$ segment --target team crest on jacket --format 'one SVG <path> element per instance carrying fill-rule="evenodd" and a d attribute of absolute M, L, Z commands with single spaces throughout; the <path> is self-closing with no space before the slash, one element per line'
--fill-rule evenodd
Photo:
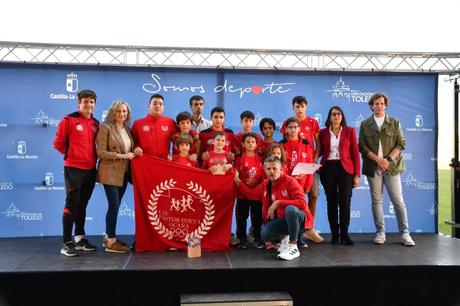
<path fill-rule="evenodd" d="M 164 132 L 168 131 L 168 126 L 166 125 L 162 125 L 161 128 Z"/>
<path fill-rule="evenodd" d="M 307 153 L 306 152 L 302 152 L 302 156 L 303 158 L 307 158 Z"/>
<path fill-rule="evenodd" d="M 282 190 L 281 194 L 285 197 L 289 196 L 288 195 L 288 193 L 286 189 Z"/>
<path fill-rule="evenodd" d="M 203 187 L 192 181 L 185 183 L 178 183 L 172 178 L 162 182 L 153 188 L 148 201 L 148 211 L 149 219 L 154 231 L 160 236 L 169 240 L 182 241 L 187 241 L 192 238 L 198 238 L 202 239 L 209 231 L 213 222 L 215 211 L 212 198 Z"/>
<path fill-rule="evenodd" d="M 150 131 L 150 127 L 148 125 L 144 125 L 142 129 L 144 132 L 149 132 Z"/>
<path fill-rule="evenodd" d="M 83 130 L 83 127 L 79 122 L 76 126 L 76 130 L 80 132 L 84 131 Z"/>

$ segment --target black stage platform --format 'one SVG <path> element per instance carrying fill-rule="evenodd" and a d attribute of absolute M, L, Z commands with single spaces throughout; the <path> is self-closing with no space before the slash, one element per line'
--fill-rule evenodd
<path fill-rule="evenodd" d="M 12 238 L 0 238 L 0 305 L 179 305 L 180 295 L 185 293 L 275 291 L 287 291 L 293 298 L 295 305 L 460 305 L 460 240 L 436 234 L 413 234 L 417 246 L 408 248 L 399 243 L 399 235 L 388 233 L 386 245 L 378 246 L 371 243 L 374 234 L 352 234 L 356 246 L 335 246 L 328 244 L 309 244 L 309 248 L 301 250 L 301 257 L 291 261 L 276 260 L 275 251 L 253 249 L 203 253 L 202 258 L 188 259 L 185 252 L 160 252 L 121 254 L 106 253 L 100 248 L 95 252 L 80 252 L 81 256 L 69 258 L 59 255 L 60 237 Z M 101 237 L 89 237 L 91 242 L 101 245 Z M 123 237 L 125 242 L 130 242 L 133 237 Z"/>

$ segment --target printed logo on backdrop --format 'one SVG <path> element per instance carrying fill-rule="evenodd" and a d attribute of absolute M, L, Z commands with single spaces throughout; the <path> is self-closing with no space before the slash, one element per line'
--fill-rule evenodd
<path fill-rule="evenodd" d="M 357 210 L 354 210 L 350 211 L 350 218 L 361 218 L 361 211 Z"/>
<path fill-rule="evenodd" d="M 23 221 L 27 221 L 31 222 L 36 221 L 42 221 L 43 219 L 43 215 L 42 213 L 32 212 L 21 211 L 18 207 L 16 207 L 14 203 L 10 203 L 12 204 L 3 212 L 0 213 L 5 216 L 4 217 L 4 218 L 11 219 L 17 219 Z"/>
<path fill-rule="evenodd" d="M 37 191 L 61 191 L 65 190 L 64 187 L 65 186 L 55 186 L 54 177 L 54 173 L 52 172 L 46 172 L 46 173 L 43 180 L 41 185 L 38 185 L 34 186 L 34 190 Z"/>
<path fill-rule="evenodd" d="M 359 128 L 361 124 L 361 122 L 365 119 L 363 115 L 360 113 L 356 119 L 352 123 L 355 128 Z"/>
<path fill-rule="evenodd" d="M 323 121 L 323 118 L 321 113 L 316 113 L 315 112 L 314 117 L 317 122 L 319 126 L 321 126 Z"/>
<path fill-rule="evenodd" d="M 27 154 L 27 150 L 28 150 L 27 146 L 27 142 L 25 140 L 21 140 L 16 143 L 18 144 L 12 143 L 12 145 L 14 145 L 17 152 L 17 154 L 8 154 L 6 155 L 6 159 L 10 159 L 29 160 L 37 160 L 38 156 L 37 155 L 33 155 Z"/>
<path fill-rule="evenodd" d="M 407 187 L 411 187 L 420 190 L 434 190 L 436 189 L 436 185 L 435 183 L 423 182 L 418 182 L 416 178 L 410 173 L 409 173 L 400 181 Z"/>
<path fill-rule="evenodd" d="M 78 97 L 74 94 L 78 91 L 78 75 L 72 72 L 70 72 L 70 73 L 66 75 L 62 83 L 62 92 L 50 93 L 49 95 L 50 99 L 55 100 L 74 100 Z M 65 90 L 66 92 L 63 91 Z"/>
<path fill-rule="evenodd" d="M 204 84 L 190 84 L 186 85 L 166 84 L 162 83 L 161 78 L 158 74 L 151 73 L 149 82 L 142 85 L 143 90 L 151 94 L 162 92 L 171 92 L 204 94 L 209 91 L 216 93 L 224 92 L 225 93 L 233 93 L 238 94 L 240 98 L 242 98 L 247 95 L 272 94 L 283 94 L 289 92 L 296 83 L 290 82 L 274 82 L 259 84 L 254 84 L 244 87 L 232 84 L 226 78 L 223 83 L 211 88 L 206 88 Z"/>
<path fill-rule="evenodd" d="M 108 114 L 108 110 L 104 110 L 103 112 L 102 110 L 101 118 L 101 122 L 104 122 Z"/>
<path fill-rule="evenodd" d="M 325 90 L 326 92 L 330 92 L 332 99 L 341 100 L 345 100 L 349 102 L 360 103 L 368 103 L 369 99 L 375 93 L 371 92 L 368 92 L 352 89 L 346 82 L 342 80 L 342 77 L 338 77 L 340 78 L 336 82 L 332 87 L 332 89 Z"/>
<path fill-rule="evenodd" d="M 406 152 L 401 152 L 401 153 L 403 160 L 408 161 L 412 160 L 413 158 L 413 157 L 412 153 Z"/>
<path fill-rule="evenodd" d="M 424 210 L 430 215 L 437 215 L 438 208 L 436 203 L 434 204 L 430 207 L 431 208 Z"/>
<path fill-rule="evenodd" d="M 368 190 L 370 189 L 369 184 L 367 177 L 368 176 L 362 175 L 360 177 L 360 182 L 359 186 L 354 189 L 361 190 Z"/>
<path fill-rule="evenodd" d="M 58 127 L 60 121 L 50 117 L 44 113 L 42 109 L 30 120 L 33 120 L 35 125 L 40 126 L 44 128 L 48 127 Z"/>
<path fill-rule="evenodd" d="M 396 218 L 395 212 L 394 210 L 394 206 L 392 202 L 389 202 L 388 209 L 386 212 L 384 210 L 384 218 L 387 219 L 392 219 Z"/>
<path fill-rule="evenodd" d="M 120 207 L 119 209 L 118 216 L 121 217 L 127 217 L 131 219 L 134 219 L 135 217 L 134 209 L 132 209 L 125 203 L 127 202 L 123 202 Z"/>
<path fill-rule="evenodd" d="M 13 182 L 0 182 L 0 191 L 9 191 L 14 189 L 14 186 Z"/>
<path fill-rule="evenodd" d="M 433 132 L 433 129 L 431 128 L 424 128 L 424 122 L 423 115 L 419 114 L 415 115 L 414 123 L 415 127 L 406 127 L 406 131 L 411 132 Z"/>

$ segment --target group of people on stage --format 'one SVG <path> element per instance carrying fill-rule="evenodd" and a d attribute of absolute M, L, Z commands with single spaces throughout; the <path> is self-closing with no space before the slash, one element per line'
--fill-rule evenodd
<path fill-rule="evenodd" d="M 83 90 L 78 93 L 78 111 L 64 117 L 57 130 L 54 146 L 64 157 L 64 171 L 66 198 L 63 216 L 63 243 L 60 253 L 66 256 L 76 256 L 78 250 L 91 251 L 97 250 L 85 236 L 84 226 L 87 206 L 96 181 L 103 184 L 108 203 L 106 218 L 106 234 L 102 243 L 106 252 L 129 253 L 129 246 L 116 237 L 117 215 L 127 184 L 131 179 L 130 162 L 135 156 L 150 155 L 188 166 L 202 168 L 215 175 L 233 171 L 237 194 L 235 211 L 237 247 L 248 248 L 247 220 L 250 215 L 254 245 L 258 248 L 277 248 L 279 258 L 289 260 L 300 256 L 299 248 L 307 246 L 305 239 L 321 244 L 324 240 L 313 228 L 319 189 L 318 176 L 314 174 L 291 175 L 298 163 L 316 163 L 321 156 L 319 177 L 327 198 L 327 213 L 331 231 L 331 244 L 354 245 L 348 233 L 352 189 L 358 186 L 361 169 L 360 152 L 363 160 L 362 172 L 369 182 L 376 233 L 374 244 L 385 243 L 385 228 L 383 210 L 383 188 L 384 184 L 395 208 L 402 243 L 407 246 L 416 245 L 409 233 L 406 208 L 403 200 L 400 175 L 405 170 L 401 153 L 406 145 L 400 122 L 386 113 L 389 101 L 384 93 L 374 94 L 368 102 L 373 114 L 361 123 L 358 141 L 355 129 L 347 125 L 343 110 L 336 105 L 330 108 L 324 128 L 320 129 L 316 120 L 306 114 L 308 103 L 304 96 L 295 96 L 292 101 L 294 115 L 283 122 L 281 129 L 283 139 L 278 142 L 272 139 L 277 126 L 272 118 L 263 118 L 259 125 L 263 137 L 254 131 L 254 114 L 249 110 L 240 114 L 242 130 L 237 134 L 225 127 L 225 109 L 215 106 L 211 111 L 211 121 L 204 118 L 204 97 L 196 96 L 189 98 L 191 112 L 180 112 L 174 119 L 164 116 L 164 98 L 158 94 L 152 95 L 148 105 L 148 115 L 131 123 L 131 108 L 127 102 L 119 100 L 113 102 L 102 125 L 93 117 L 97 96 L 93 90 Z M 76 235 L 72 238 L 73 225 Z"/>

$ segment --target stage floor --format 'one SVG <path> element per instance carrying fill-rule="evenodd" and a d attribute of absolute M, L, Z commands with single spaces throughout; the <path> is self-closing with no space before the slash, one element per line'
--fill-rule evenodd
<path fill-rule="evenodd" d="M 287 292 L 293 297 L 294 306 L 371 305 L 381 306 L 394 305 L 460 305 L 460 293 L 457 280 L 460 273 L 460 240 L 436 234 L 413 234 L 416 247 L 404 247 L 399 241 L 399 235 L 390 233 L 384 246 L 372 244 L 373 234 L 352 234 L 355 246 L 348 246 L 310 243 L 308 248 L 301 250 L 301 257 L 290 261 L 276 259 L 276 251 L 251 248 L 244 250 L 237 249 L 227 252 L 204 252 L 201 258 L 189 259 L 185 252 L 173 251 L 123 254 L 105 253 L 100 246 L 96 252 L 81 252 L 80 256 L 68 258 L 60 254 L 61 237 L 11 238 L 0 239 L 0 305 L 25 305 L 34 304 L 38 301 L 46 301 L 46 305 L 82 305 L 83 299 L 73 297 L 76 292 L 84 292 L 84 305 L 146 305 L 179 306 L 181 294 L 251 292 Z M 88 237 L 93 244 L 101 245 L 101 237 Z M 132 241 L 132 237 L 120 237 L 127 243 Z M 325 235 L 326 241 L 330 240 L 330 235 Z"/>
<path fill-rule="evenodd" d="M 460 266 L 460 240 L 437 234 L 412 234 L 416 243 L 416 247 L 405 247 L 400 243 L 398 234 L 387 234 L 387 242 L 383 245 L 376 245 L 372 244 L 373 234 L 352 234 L 355 246 L 332 245 L 328 243 L 330 236 L 325 234 L 326 243 L 322 244 L 309 243 L 309 247 L 301 250 L 301 256 L 291 261 L 284 261 L 276 258 L 276 250 L 261 250 L 250 248 L 244 250 L 236 249 L 226 252 L 203 252 L 201 258 L 188 259 L 186 252 L 180 251 L 153 252 L 121 254 L 107 253 L 101 248 L 101 236 L 89 236 L 90 241 L 98 246 L 98 250 L 94 252 L 79 252 L 80 256 L 70 258 L 60 255 L 61 237 L 0 238 L 0 272 L 53 272 L 64 271 L 145 270 L 151 271 L 162 270 L 187 270 L 240 269 L 279 268 L 369 266 Z M 120 237 L 124 241 L 131 244 L 133 237 Z"/>

